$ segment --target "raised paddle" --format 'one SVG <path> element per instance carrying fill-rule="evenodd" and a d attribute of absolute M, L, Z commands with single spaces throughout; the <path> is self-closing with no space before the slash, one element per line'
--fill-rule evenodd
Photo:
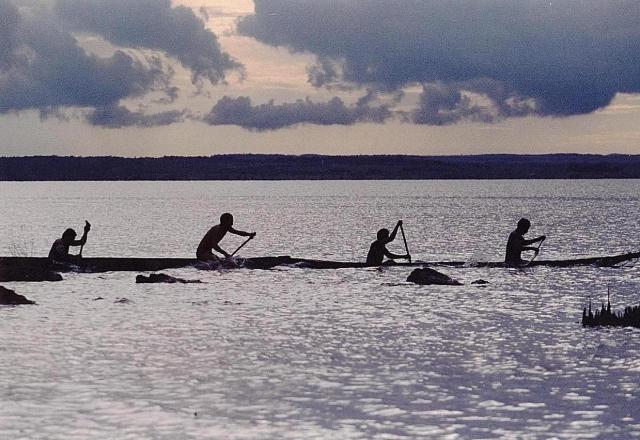
<path fill-rule="evenodd" d="M 249 238 L 242 243 L 228 258 L 231 258 L 241 249 L 251 240 L 255 237 L 253 236 L 249 236 Z"/>
<path fill-rule="evenodd" d="M 89 232 L 91 228 L 91 224 L 87 221 L 85 219 L 84 233 L 85 235 Z M 83 243 L 80 248 L 79 255 L 80 258 L 82 258 L 82 254 L 84 245 Z"/>
<path fill-rule="evenodd" d="M 411 258 L 405 234 L 402 223 L 400 226 L 400 227 L 407 255 L 409 255 L 409 262 L 411 265 Z"/>

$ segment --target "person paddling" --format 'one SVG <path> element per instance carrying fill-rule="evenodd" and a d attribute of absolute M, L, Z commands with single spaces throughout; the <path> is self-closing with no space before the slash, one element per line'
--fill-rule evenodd
<path fill-rule="evenodd" d="M 391 253 L 386 247 L 386 245 L 394 240 L 399 229 L 402 225 L 401 219 L 396 225 L 392 233 L 390 234 L 388 229 L 384 228 L 379 230 L 377 234 L 377 239 L 371 245 L 368 253 L 366 262 L 368 266 L 378 266 L 383 264 L 384 255 L 391 259 L 411 259 L 411 257 L 408 253 L 404 255 L 399 255 Z"/>
<path fill-rule="evenodd" d="M 547 237 L 544 235 L 528 240 L 523 237 L 528 231 L 531 225 L 530 221 L 525 218 L 521 218 L 517 224 L 517 228 L 510 233 L 506 247 L 505 264 L 508 266 L 521 266 L 528 263 L 521 258 L 521 253 L 524 251 L 534 251 L 536 256 L 539 252 L 539 248 L 528 246 L 531 244 L 544 241 Z"/>
<path fill-rule="evenodd" d="M 80 250 L 79 255 L 69 255 L 69 248 L 72 246 L 84 246 L 87 240 L 87 235 L 91 228 L 90 222 L 86 221 L 85 223 L 83 235 L 80 240 L 76 240 L 77 235 L 74 229 L 68 228 L 70 229 L 65 230 L 61 238 L 55 240 L 50 250 L 48 257 L 52 262 L 57 262 L 76 263 L 82 258 Z"/>
<path fill-rule="evenodd" d="M 232 256 L 219 246 L 219 243 L 226 234 L 228 232 L 236 235 L 254 238 L 256 235 L 255 231 L 250 233 L 237 230 L 232 227 L 234 219 L 231 213 L 223 213 L 220 218 L 220 224 L 213 226 L 205 235 L 200 242 L 197 249 L 196 254 L 197 259 L 201 261 L 214 261 L 219 260 L 219 257 L 212 253 L 212 249 L 228 258 Z"/>

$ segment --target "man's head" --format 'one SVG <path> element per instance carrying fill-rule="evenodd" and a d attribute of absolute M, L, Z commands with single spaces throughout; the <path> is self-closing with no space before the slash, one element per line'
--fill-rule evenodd
<path fill-rule="evenodd" d="M 77 235 L 75 231 L 73 229 L 69 228 L 70 229 L 65 230 L 62 236 L 62 239 L 65 244 L 69 244 L 73 242 L 75 239 Z"/>
<path fill-rule="evenodd" d="M 517 230 L 524 234 L 525 233 L 527 233 L 529 229 L 531 224 L 529 220 L 525 218 L 522 218 L 518 221 L 517 226 Z"/>
<path fill-rule="evenodd" d="M 385 228 L 381 229 L 377 232 L 377 239 L 380 240 L 384 240 L 389 238 L 390 234 L 389 230 Z"/>
<path fill-rule="evenodd" d="M 220 223 L 223 227 L 230 228 L 233 224 L 233 218 L 232 214 L 228 213 L 225 213 L 221 215 L 220 219 Z"/>

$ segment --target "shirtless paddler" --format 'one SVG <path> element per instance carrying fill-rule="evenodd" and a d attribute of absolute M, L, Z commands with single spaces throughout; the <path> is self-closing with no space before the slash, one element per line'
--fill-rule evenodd
<path fill-rule="evenodd" d="M 229 213 L 223 213 L 220 218 L 220 224 L 214 226 L 205 234 L 197 248 L 196 255 L 198 260 L 205 261 L 219 260 L 220 258 L 211 251 L 214 250 L 228 258 L 232 256 L 219 246 L 219 243 L 228 232 L 236 235 L 253 238 L 256 234 L 255 232 L 247 233 L 249 232 L 240 231 L 233 228 L 233 216 Z"/>

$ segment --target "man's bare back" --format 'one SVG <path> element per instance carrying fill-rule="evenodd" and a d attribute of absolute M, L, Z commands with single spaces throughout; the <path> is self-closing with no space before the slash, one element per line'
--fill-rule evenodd
<path fill-rule="evenodd" d="M 212 253 L 212 249 L 216 249 L 218 252 L 226 254 L 220 250 L 218 244 L 226 234 L 228 231 L 219 224 L 212 227 L 205 235 L 198 246 L 196 254 L 198 259 L 213 259 L 218 258 Z"/>

